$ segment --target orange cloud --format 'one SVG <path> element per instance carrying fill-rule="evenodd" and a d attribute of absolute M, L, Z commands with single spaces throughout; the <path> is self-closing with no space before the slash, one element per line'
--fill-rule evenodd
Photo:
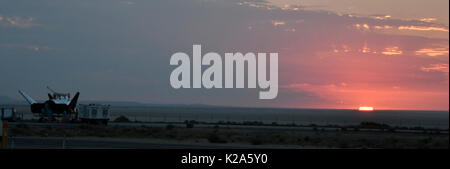
<path fill-rule="evenodd" d="M 299 9 L 299 7 L 298 6 L 288 5 L 290 4 L 286 4 L 282 7 L 280 8 L 285 11 L 291 10 L 296 11 L 300 10 Z"/>
<path fill-rule="evenodd" d="M 421 20 L 419 21 L 426 22 L 433 22 L 437 20 L 436 18 L 422 18 L 418 20 Z"/>
<path fill-rule="evenodd" d="M 391 16 L 389 15 L 386 15 L 382 16 L 374 16 L 373 18 L 377 20 L 383 20 L 391 18 Z"/>
<path fill-rule="evenodd" d="M 438 27 L 434 27 L 418 26 L 399 26 L 398 29 L 401 30 L 406 30 L 423 31 L 439 31 L 448 32 L 450 31 L 446 28 Z"/>
<path fill-rule="evenodd" d="M 365 43 L 362 50 L 360 51 L 363 53 L 370 53 L 371 51 L 371 49 L 367 47 L 367 43 Z"/>
<path fill-rule="evenodd" d="M 416 55 L 424 55 L 433 57 L 435 56 L 439 56 L 448 55 L 449 53 L 449 49 L 447 48 L 425 48 L 423 49 L 418 50 L 414 53 L 416 53 Z"/>
<path fill-rule="evenodd" d="M 310 84 L 306 83 L 293 83 L 295 84 L 281 85 L 280 88 L 293 89 L 299 89 L 310 86 Z"/>
<path fill-rule="evenodd" d="M 425 72 L 441 72 L 448 73 L 449 71 L 449 64 L 430 64 L 429 66 L 425 67 L 421 67 L 421 70 Z"/>
<path fill-rule="evenodd" d="M 364 30 L 370 30 L 370 26 L 367 24 L 356 24 L 354 25 L 357 29 Z"/>
<path fill-rule="evenodd" d="M 380 26 L 377 25 L 377 26 L 372 27 L 375 29 L 392 29 L 393 27 L 388 25 Z"/>
<path fill-rule="evenodd" d="M 272 25 L 274 25 L 276 27 L 280 25 L 285 25 L 285 22 L 283 21 L 279 21 L 273 20 L 271 21 Z"/>
<path fill-rule="evenodd" d="M 403 53 L 403 51 L 399 50 L 399 47 L 395 46 L 394 47 L 390 47 L 386 48 L 385 49 L 382 53 L 382 54 L 387 55 L 399 55 Z"/>

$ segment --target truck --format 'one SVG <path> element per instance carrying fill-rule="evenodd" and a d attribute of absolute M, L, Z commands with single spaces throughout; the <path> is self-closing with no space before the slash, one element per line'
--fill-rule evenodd
<path fill-rule="evenodd" d="M 100 124 L 107 125 L 108 122 L 110 118 L 110 105 L 98 104 L 81 104 L 79 105 L 78 106 L 78 118 L 82 123 L 95 124 Z"/>

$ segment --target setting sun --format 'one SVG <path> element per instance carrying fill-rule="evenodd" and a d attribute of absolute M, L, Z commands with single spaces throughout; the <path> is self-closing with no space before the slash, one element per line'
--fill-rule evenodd
<path fill-rule="evenodd" d="M 359 111 L 373 111 L 373 107 L 359 107 Z"/>

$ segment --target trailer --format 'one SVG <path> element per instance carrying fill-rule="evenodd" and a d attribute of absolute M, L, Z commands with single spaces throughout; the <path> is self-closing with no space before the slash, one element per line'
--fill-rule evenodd
<path fill-rule="evenodd" d="M 110 105 L 96 104 L 80 104 L 78 107 L 78 118 L 80 122 L 91 124 L 100 124 L 107 125 L 108 122 L 110 118 Z"/>
<path fill-rule="evenodd" d="M 4 107 L 0 108 L 0 120 L 7 121 L 17 121 L 23 118 L 21 114 L 18 114 L 15 108 L 11 107 Z"/>

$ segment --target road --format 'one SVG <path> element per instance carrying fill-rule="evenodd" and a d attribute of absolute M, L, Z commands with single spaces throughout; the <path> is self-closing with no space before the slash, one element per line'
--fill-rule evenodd
<path fill-rule="evenodd" d="M 16 137 L 8 139 L 8 148 L 11 149 L 242 149 L 269 148 L 298 148 L 300 147 L 274 146 L 263 146 L 243 145 L 223 144 L 201 143 L 185 143 L 177 142 L 166 140 L 146 140 L 126 139 L 104 138 L 73 138 L 51 137 Z"/>
<path fill-rule="evenodd" d="M 319 126 L 315 127 L 305 126 L 281 126 L 259 125 L 240 125 L 218 124 L 195 124 L 193 128 L 216 128 L 216 127 L 220 128 L 241 129 L 258 129 L 265 130 L 300 131 L 313 131 L 317 130 L 324 131 L 330 131 L 334 132 L 343 130 L 339 127 L 333 127 Z M 175 123 L 144 123 L 122 122 L 111 122 L 107 124 L 110 126 L 126 126 L 131 127 L 135 126 L 136 127 L 140 126 L 155 127 L 160 127 L 164 128 L 168 125 L 172 125 L 176 127 L 185 128 L 187 124 Z M 25 124 L 29 126 L 63 126 L 68 127 L 81 125 L 81 123 L 50 123 L 28 122 L 10 122 L 9 125 L 14 126 L 20 124 Z M 365 132 L 391 132 L 386 129 L 373 129 L 361 128 L 356 131 Z M 396 129 L 395 132 L 398 133 L 425 133 L 421 130 L 404 130 Z M 438 134 L 449 134 L 449 131 L 445 130 L 441 130 Z M 355 129 L 351 128 L 347 128 L 347 131 L 355 131 Z"/>

